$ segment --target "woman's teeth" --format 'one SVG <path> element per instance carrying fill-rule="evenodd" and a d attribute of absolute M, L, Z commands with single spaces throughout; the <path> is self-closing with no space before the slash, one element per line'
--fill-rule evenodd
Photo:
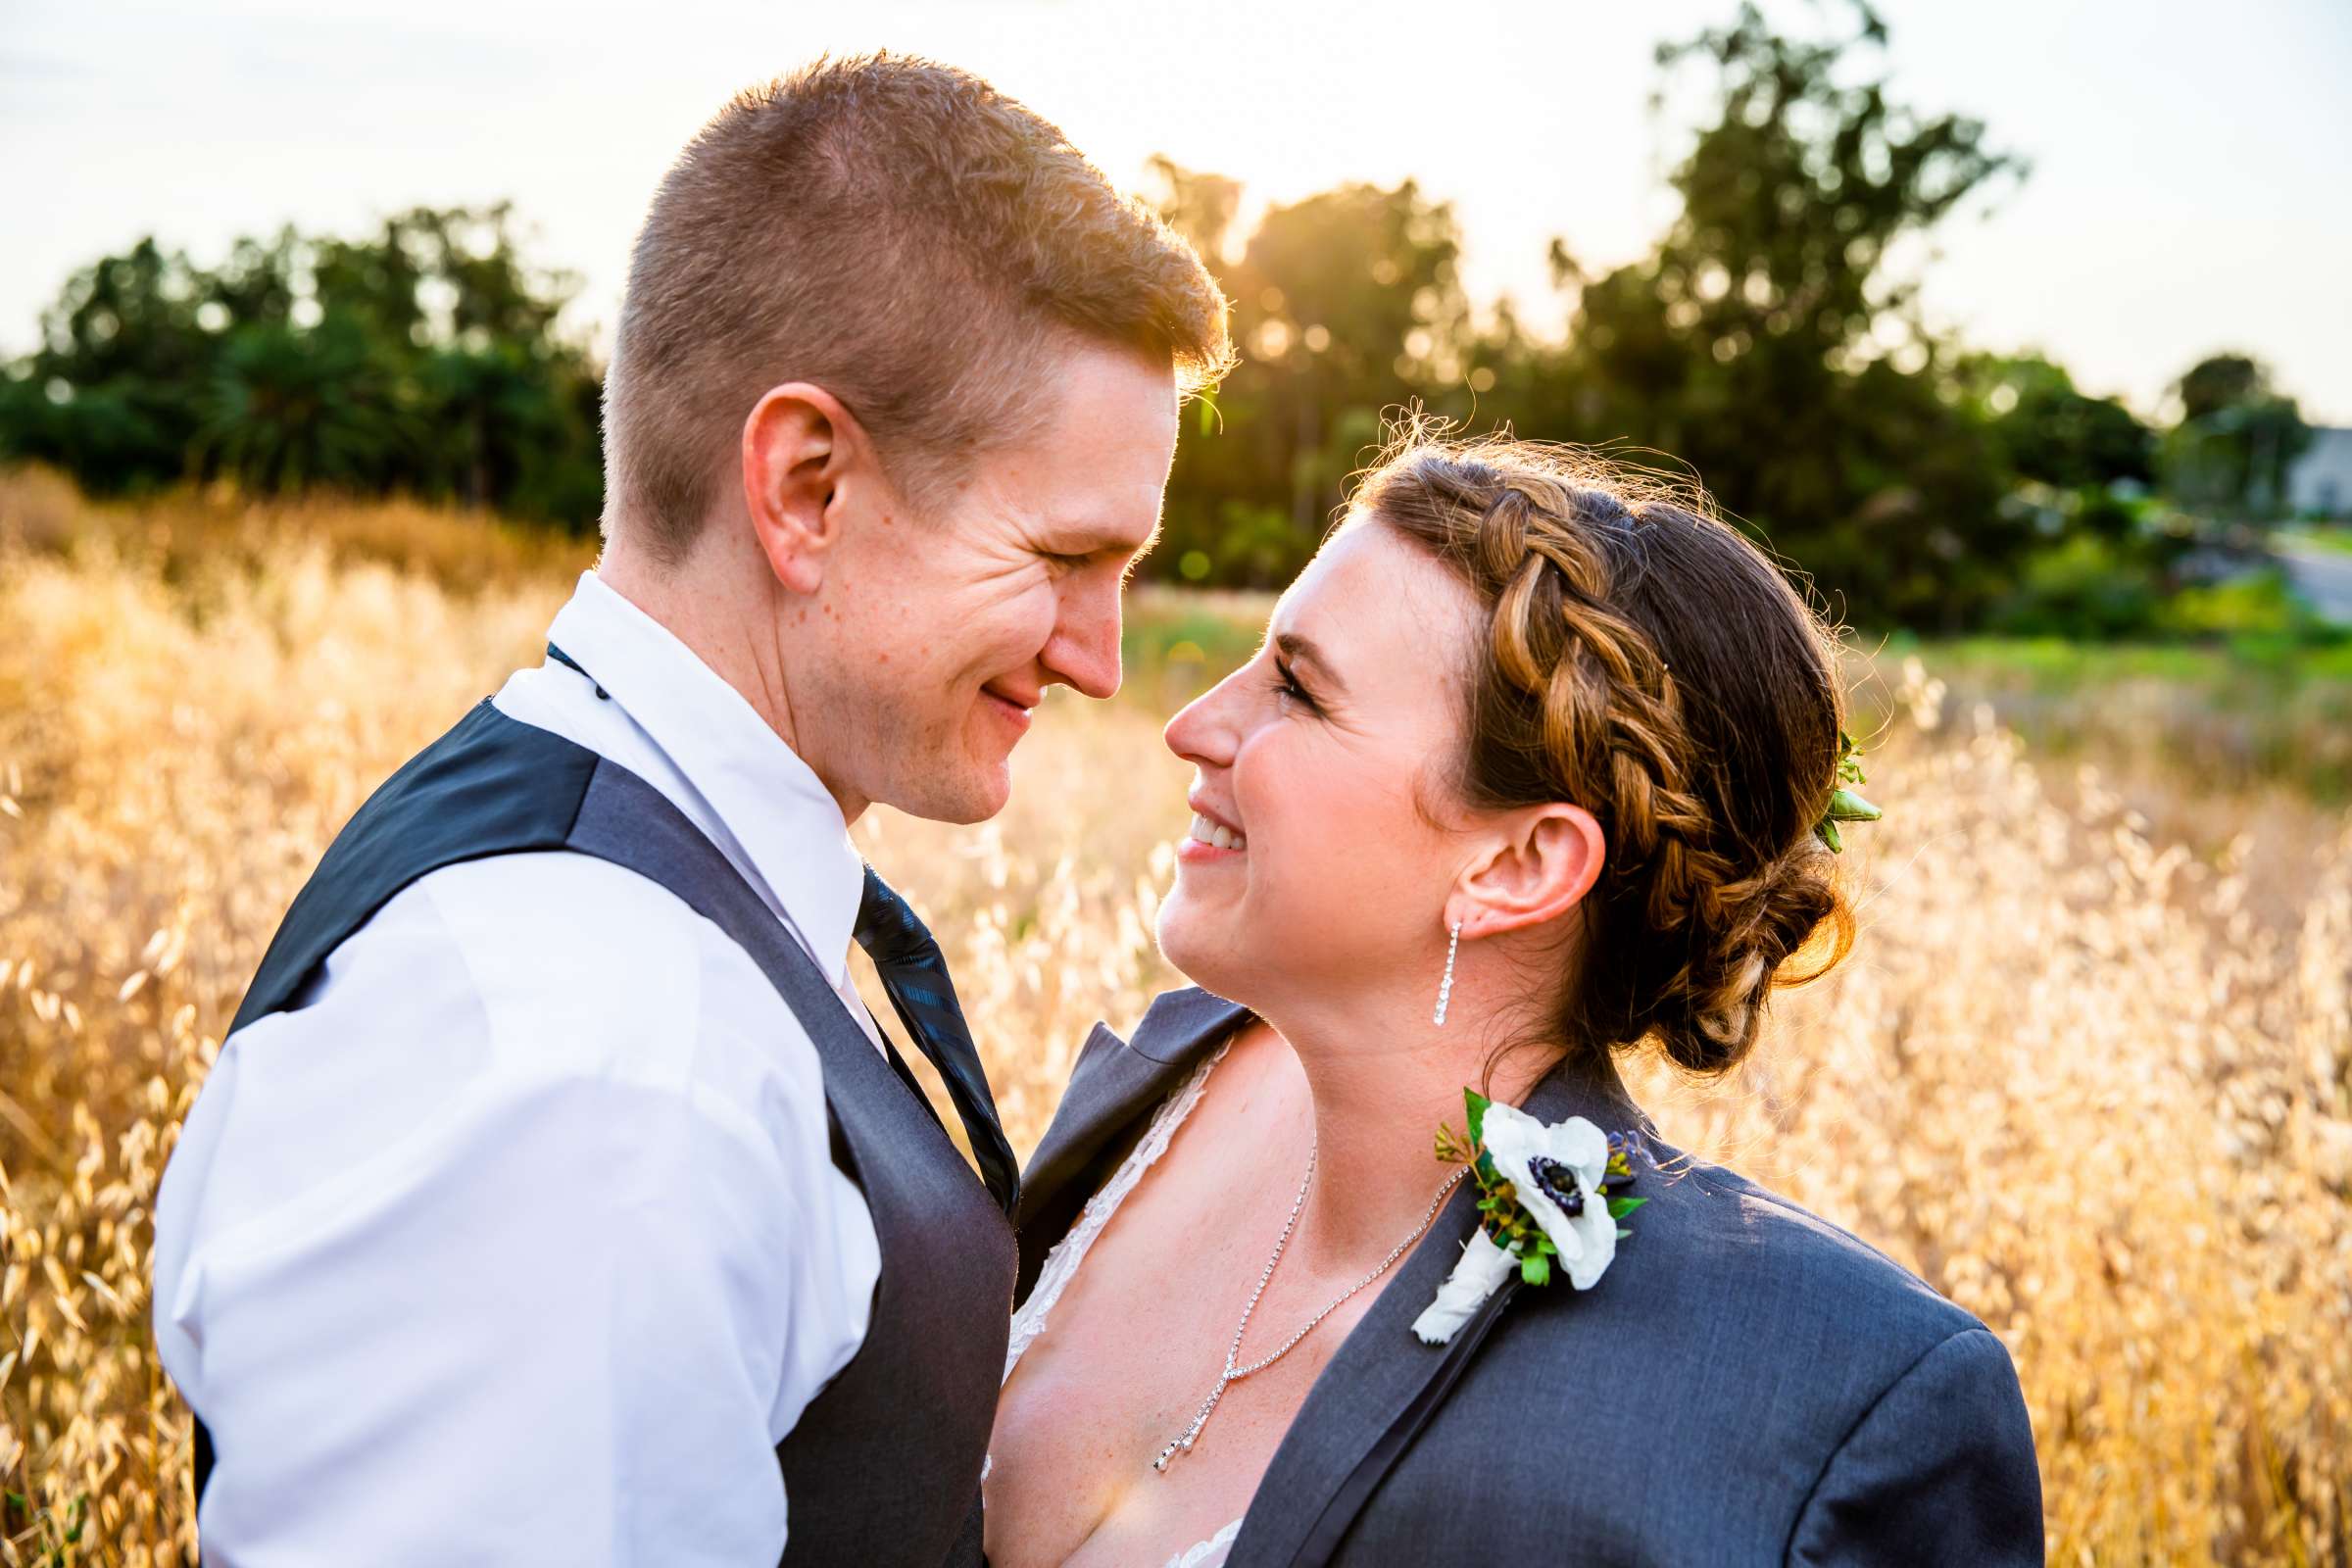
<path fill-rule="evenodd" d="M 1194 840 L 1221 849 L 1246 850 L 1246 838 L 1197 813 L 1193 818 L 1189 836 Z"/>

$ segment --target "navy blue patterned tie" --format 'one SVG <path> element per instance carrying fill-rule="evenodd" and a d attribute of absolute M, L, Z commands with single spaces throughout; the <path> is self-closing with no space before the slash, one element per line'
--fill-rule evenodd
<path fill-rule="evenodd" d="M 940 1073 L 958 1111 L 985 1183 L 1009 1216 L 1018 1198 L 1018 1167 L 999 1120 L 993 1097 L 938 945 L 910 907 L 868 866 L 855 935 L 873 961 L 900 1019 L 916 1046 Z"/>

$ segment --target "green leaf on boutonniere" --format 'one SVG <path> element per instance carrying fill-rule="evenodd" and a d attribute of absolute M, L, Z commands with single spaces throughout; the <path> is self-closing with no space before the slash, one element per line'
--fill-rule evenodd
<path fill-rule="evenodd" d="M 1608 1211 L 1611 1219 L 1623 1219 L 1642 1206 L 1649 1200 L 1645 1198 L 1627 1198 L 1619 1197 L 1608 1200 Z"/>
<path fill-rule="evenodd" d="M 1492 1102 L 1473 1089 L 1464 1088 L 1468 1132 L 1469 1138 L 1473 1146 L 1483 1145 L 1483 1129 L 1484 1113 Z"/>
<path fill-rule="evenodd" d="M 1521 1277 L 1526 1284 L 1537 1287 L 1547 1286 L 1550 1278 L 1550 1265 L 1548 1257 L 1539 1253 L 1525 1256 L 1520 1259 Z"/>

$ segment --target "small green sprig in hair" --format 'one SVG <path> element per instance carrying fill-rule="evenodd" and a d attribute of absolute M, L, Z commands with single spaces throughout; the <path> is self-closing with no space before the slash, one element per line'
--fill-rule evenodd
<path fill-rule="evenodd" d="M 1839 753 L 1836 768 L 1837 785 L 1819 821 L 1815 824 L 1814 832 L 1833 853 L 1842 853 L 1842 844 L 1838 823 L 1876 821 L 1882 819 L 1883 811 L 1851 787 L 1868 781 L 1860 763 L 1862 755 L 1851 736 L 1841 729 L 1839 733 Z"/>

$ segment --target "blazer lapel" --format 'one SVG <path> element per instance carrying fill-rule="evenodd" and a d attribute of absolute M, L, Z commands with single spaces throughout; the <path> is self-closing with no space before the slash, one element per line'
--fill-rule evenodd
<path fill-rule="evenodd" d="M 1521 1285 L 1515 1277 L 1507 1281 L 1446 1347 L 1425 1347 L 1409 1329 L 1459 1257 L 1477 1226 L 1477 1189 L 1467 1180 L 1459 1187 L 1427 1236 L 1402 1263 L 1317 1379 L 1264 1473 L 1227 1561 L 1227 1568 L 1307 1568 L 1329 1562 L 1355 1517 L 1451 1391 Z M 1606 1129 L 1648 1126 L 1605 1061 L 1595 1070 L 1572 1071 L 1565 1062 L 1541 1081 L 1522 1107 L 1547 1123 L 1582 1114 Z"/>
<path fill-rule="evenodd" d="M 1195 988 L 1163 994 L 1152 1002 L 1130 1043 L 1098 1022 L 1082 1050 L 1054 1117 L 1023 1172 L 1016 1222 L 1021 1260 L 1015 1300 L 1025 1297 L 1050 1248 L 1065 1234 L 1105 1174 L 1099 1169 L 1107 1153 L 1120 1146 L 1124 1134 L 1140 1131 L 1150 1111 L 1176 1087 L 1209 1050 L 1251 1016 L 1249 1009 Z"/>

